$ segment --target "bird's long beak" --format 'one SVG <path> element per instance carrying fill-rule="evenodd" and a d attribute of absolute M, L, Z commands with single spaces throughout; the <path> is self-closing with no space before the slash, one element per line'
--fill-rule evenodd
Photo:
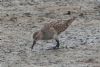
<path fill-rule="evenodd" d="M 32 50 L 35 44 L 36 44 L 36 40 L 34 40 L 32 45 L 31 48 Z"/>

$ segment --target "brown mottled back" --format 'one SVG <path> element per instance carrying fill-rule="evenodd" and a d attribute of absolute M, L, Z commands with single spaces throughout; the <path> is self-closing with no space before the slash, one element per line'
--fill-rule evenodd
<path fill-rule="evenodd" d="M 67 29 L 75 19 L 77 17 L 74 17 L 68 20 L 63 20 L 59 22 L 60 21 L 56 22 L 52 22 L 48 24 L 47 23 L 44 27 L 44 29 L 48 29 L 49 31 L 49 28 L 53 27 L 57 33 L 58 34 L 59 34 Z"/>

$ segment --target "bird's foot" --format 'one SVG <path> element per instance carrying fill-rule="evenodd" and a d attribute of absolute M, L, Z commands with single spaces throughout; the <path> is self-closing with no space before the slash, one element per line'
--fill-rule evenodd
<path fill-rule="evenodd" d="M 55 46 L 53 47 L 51 48 L 53 49 L 59 49 L 59 47 Z"/>
<path fill-rule="evenodd" d="M 55 46 L 49 48 L 46 50 L 55 50 L 60 48 L 56 46 Z"/>

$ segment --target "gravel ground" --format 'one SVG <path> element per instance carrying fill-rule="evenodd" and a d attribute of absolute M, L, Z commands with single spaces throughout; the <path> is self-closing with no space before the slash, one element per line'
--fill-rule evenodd
<path fill-rule="evenodd" d="M 0 67 L 100 67 L 100 0 L 0 0 Z M 32 44 L 32 37 L 33 33 L 41 28 L 45 23 L 50 23 L 48 22 L 60 19 L 67 19 L 71 17 L 72 16 L 78 15 L 81 14 L 78 17 L 67 30 L 63 32 L 59 35 L 60 44 L 60 49 L 56 50 L 46 50 L 47 48 L 55 45 L 55 43 L 53 40 L 47 41 L 38 41 L 33 50 L 31 51 L 30 47 Z M 71 15 L 68 15 L 68 11 L 71 11 Z"/>

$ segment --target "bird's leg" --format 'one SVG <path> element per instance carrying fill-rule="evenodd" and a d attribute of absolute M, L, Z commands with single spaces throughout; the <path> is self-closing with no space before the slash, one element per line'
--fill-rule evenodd
<path fill-rule="evenodd" d="M 60 45 L 59 40 L 57 39 L 54 40 L 57 42 L 56 46 L 53 47 L 53 49 L 58 49 Z"/>
<path fill-rule="evenodd" d="M 56 46 L 52 47 L 52 49 L 58 49 L 60 44 L 59 45 L 58 35 L 57 31 L 53 28 L 51 28 L 51 29 L 54 34 L 53 39 L 55 39 L 56 43 L 57 42 Z"/>
<path fill-rule="evenodd" d="M 55 39 L 56 43 L 57 42 L 56 46 L 51 47 L 47 50 L 55 49 L 53 50 L 58 49 L 59 49 L 60 44 L 58 39 Z"/>
<path fill-rule="evenodd" d="M 59 42 L 58 35 L 57 37 L 57 33 L 58 32 L 54 31 L 55 35 L 54 36 L 55 41 L 57 42 L 56 46 L 53 47 L 53 49 L 58 49 L 60 45 Z"/>
<path fill-rule="evenodd" d="M 32 50 L 35 44 L 36 44 L 36 40 L 34 40 L 32 45 L 31 48 Z"/>

